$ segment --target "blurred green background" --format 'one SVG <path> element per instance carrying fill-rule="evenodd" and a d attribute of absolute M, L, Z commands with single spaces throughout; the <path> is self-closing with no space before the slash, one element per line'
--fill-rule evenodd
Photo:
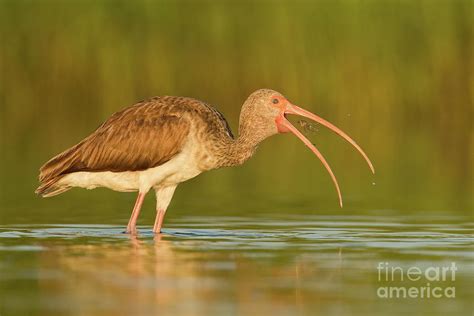
<path fill-rule="evenodd" d="M 330 163 L 341 185 L 345 207 L 340 211 L 331 180 L 318 160 L 299 140 L 289 135 L 275 136 L 262 144 L 254 157 L 243 166 L 208 172 L 179 186 L 168 217 L 199 213 L 218 214 L 250 212 L 320 214 L 325 213 L 424 214 L 428 211 L 455 214 L 473 214 L 474 146 L 473 114 L 474 84 L 474 17 L 473 0 L 435 1 L 173 1 L 24 1 L 0 0 L 0 206 L 2 222 L 107 222 L 126 223 L 135 194 L 121 194 L 102 189 L 89 191 L 77 189 L 52 199 L 41 199 L 34 195 L 39 167 L 52 156 L 73 145 L 91 132 L 112 113 L 139 100 L 157 95 L 191 96 L 211 103 L 223 112 L 236 133 L 241 105 L 249 94 L 258 88 L 271 88 L 282 93 L 293 102 L 329 120 L 352 136 L 367 153 L 374 163 L 377 172 L 374 177 L 358 154 L 343 140 L 326 130 L 309 135 Z M 152 220 L 155 213 L 151 193 L 143 216 Z"/>

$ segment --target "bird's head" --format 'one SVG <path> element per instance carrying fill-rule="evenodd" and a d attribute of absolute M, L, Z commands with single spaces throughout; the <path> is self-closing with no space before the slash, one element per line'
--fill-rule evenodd
<path fill-rule="evenodd" d="M 268 89 L 261 89 L 252 93 L 245 102 L 242 108 L 240 117 L 239 134 L 246 134 L 259 142 L 268 137 L 280 133 L 286 133 L 290 132 L 297 136 L 318 157 L 329 173 L 335 185 L 339 198 L 340 205 L 342 208 L 342 199 L 337 180 L 326 160 L 315 146 L 296 128 L 287 120 L 287 115 L 297 115 L 302 116 L 318 123 L 328 128 L 346 140 L 363 156 L 373 173 L 375 173 L 372 163 L 364 152 L 357 143 L 341 130 L 329 122 L 318 116 L 291 103 L 281 94 L 275 91 Z"/>

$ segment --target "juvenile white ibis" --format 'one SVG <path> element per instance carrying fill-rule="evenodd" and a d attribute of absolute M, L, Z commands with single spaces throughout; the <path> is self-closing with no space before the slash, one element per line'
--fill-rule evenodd
<path fill-rule="evenodd" d="M 157 202 L 156 207 L 157 213 L 153 229 L 153 233 L 160 233 L 166 211 L 178 184 L 196 176 L 204 171 L 222 167 L 241 165 L 253 155 L 258 144 L 265 139 L 275 134 L 291 132 L 303 141 L 321 161 L 329 173 L 335 185 L 342 208 L 342 198 L 337 181 L 329 165 L 315 146 L 297 129 L 287 120 L 286 115 L 293 114 L 305 117 L 327 127 L 342 137 L 357 149 L 364 158 L 374 173 L 374 169 L 368 157 L 358 145 L 340 129 L 316 115 L 292 104 L 280 93 L 267 89 L 260 89 L 251 94 L 242 106 L 239 124 L 239 135 L 235 139 L 227 122 L 221 113 L 206 103 L 192 98 L 168 96 L 151 98 L 126 108 L 114 114 L 89 136 L 76 145 L 51 159 L 41 167 L 39 177 L 40 185 L 35 192 L 46 198 L 65 192 L 73 187 L 92 189 L 98 187 L 106 187 L 120 192 L 138 191 L 138 195 L 126 232 L 135 234 L 137 219 L 145 196 L 151 188 L 155 189 Z"/>

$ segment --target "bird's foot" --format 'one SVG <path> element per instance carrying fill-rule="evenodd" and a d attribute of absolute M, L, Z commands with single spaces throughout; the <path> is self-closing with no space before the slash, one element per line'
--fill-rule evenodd
<path fill-rule="evenodd" d="M 138 231 L 136 228 L 137 227 L 128 227 L 127 225 L 126 231 L 122 233 L 133 235 L 137 235 Z"/>

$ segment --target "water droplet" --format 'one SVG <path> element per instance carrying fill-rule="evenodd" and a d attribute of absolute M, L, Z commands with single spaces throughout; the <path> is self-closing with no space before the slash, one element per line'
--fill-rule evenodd
<path fill-rule="evenodd" d="M 303 128 L 305 132 L 308 132 L 315 133 L 319 131 L 318 125 L 320 124 L 316 123 L 312 123 L 305 120 L 298 120 L 297 123 Z"/>
<path fill-rule="evenodd" d="M 375 186 L 376 184 L 375 180 L 373 183 L 372 181 L 372 185 Z"/>

